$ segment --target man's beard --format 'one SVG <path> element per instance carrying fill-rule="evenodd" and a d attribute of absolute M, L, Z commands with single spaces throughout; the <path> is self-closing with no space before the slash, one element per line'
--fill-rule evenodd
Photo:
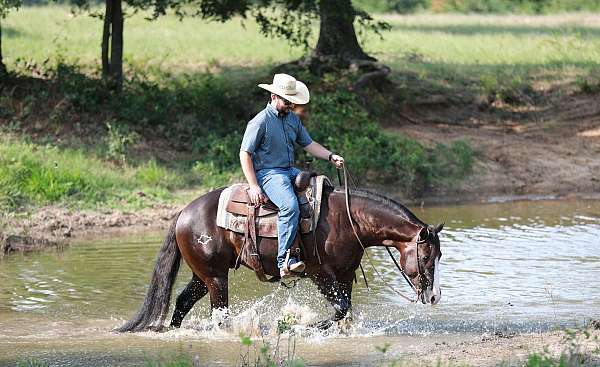
<path fill-rule="evenodd" d="M 287 115 L 290 111 L 291 110 L 287 107 L 283 107 L 283 109 L 278 109 L 278 117 L 283 117 Z"/>

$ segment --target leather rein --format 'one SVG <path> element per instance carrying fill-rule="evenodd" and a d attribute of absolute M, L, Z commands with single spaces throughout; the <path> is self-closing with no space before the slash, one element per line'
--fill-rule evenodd
<path fill-rule="evenodd" d="M 396 261 L 388 246 L 384 246 L 395 265 L 411 288 L 412 288 L 416 295 L 416 299 L 412 299 L 397 290 L 389 284 L 383 276 L 377 269 L 367 251 L 365 246 L 361 240 L 355 227 L 350 210 L 350 197 L 347 179 L 348 174 L 345 165 L 343 165 L 344 181 L 344 189 L 346 209 L 347 215 L 351 225 L 354 235 L 361 246 L 368 260 L 370 265 L 374 271 L 383 281 L 386 286 L 401 297 L 410 302 L 417 303 L 421 295 L 420 291 L 408 277 L 400 264 Z M 423 279 L 423 272 L 420 262 L 419 264 L 418 249 L 418 245 L 427 241 L 427 237 L 426 239 L 420 240 L 418 239 L 410 243 L 415 243 L 416 247 L 416 252 L 418 276 L 419 280 Z"/>

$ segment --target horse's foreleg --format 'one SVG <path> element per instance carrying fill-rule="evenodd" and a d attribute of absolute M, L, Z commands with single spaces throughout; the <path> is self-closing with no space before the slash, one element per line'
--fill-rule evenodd
<path fill-rule="evenodd" d="M 182 321 L 187 314 L 198 300 L 200 300 L 208 291 L 208 289 L 204 282 L 201 280 L 194 274 L 192 278 L 186 287 L 177 298 L 175 310 L 171 321 L 170 326 L 178 328 L 181 326 Z"/>
<path fill-rule="evenodd" d="M 338 281 L 332 278 L 322 278 L 317 281 L 317 285 L 320 291 L 332 305 L 335 311 L 333 316 L 331 319 L 320 322 L 316 325 L 319 328 L 326 329 L 336 322 L 345 318 L 351 306 L 351 301 L 352 281 Z"/>
<path fill-rule="evenodd" d="M 334 281 L 329 290 L 329 300 L 333 307 L 335 311 L 332 321 L 338 321 L 346 317 L 347 313 L 351 307 L 351 295 L 352 283 Z"/>

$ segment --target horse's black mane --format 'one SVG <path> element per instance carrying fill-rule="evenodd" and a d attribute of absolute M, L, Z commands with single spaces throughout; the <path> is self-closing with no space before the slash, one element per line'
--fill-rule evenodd
<path fill-rule="evenodd" d="M 410 223 L 421 226 L 425 227 L 429 226 L 422 221 L 407 208 L 405 206 L 394 200 L 377 193 L 368 190 L 362 189 L 350 189 L 349 193 L 351 198 L 353 197 L 359 197 L 374 201 L 390 209 L 399 215 L 405 220 Z M 339 188 L 335 190 L 344 193 L 343 189 Z"/>

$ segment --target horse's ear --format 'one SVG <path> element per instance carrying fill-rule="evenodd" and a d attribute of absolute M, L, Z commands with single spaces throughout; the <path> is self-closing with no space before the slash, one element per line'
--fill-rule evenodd
<path fill-rule="evenodd" d="M 435 233 L 439 233 L 443 228 L 445 223 L 443 222 L 438 224 L 437 224 L 434 229 Z"/>

